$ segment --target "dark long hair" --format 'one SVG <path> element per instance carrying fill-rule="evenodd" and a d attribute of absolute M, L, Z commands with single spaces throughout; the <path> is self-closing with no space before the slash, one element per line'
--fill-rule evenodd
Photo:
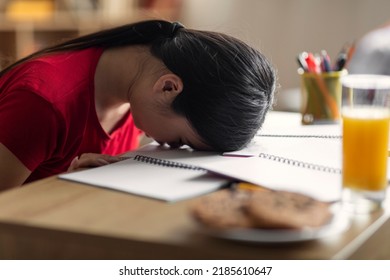
<path fill-rule="evenodd" d="M 10 69 L 30 59 L 50 53 L 57 52 L 82 49 L 93 47 L 111 48 L 135 44 L 149 45 L 152 55 L 162 60 L 168 69 L 180 77 L 184 84 L 183 92 L 179 94 L 173 102 L 172 107 L 175 112 L 186 117 L 203 140 L 215 150 L 222 151 L 236 150 L 242 148 L 252 139 L 263 123 L 266 114 L 272 105 L 276 81 L 276 73 L 272 66 L 263 54 L 239 40 L 225 34 L 182 28 L 180 24 L 159 20 L 148 20 L 101 31 L 76 38 L 42 50 L 24 58 L 9 66 L 0 72 L 0 77 Z"/>

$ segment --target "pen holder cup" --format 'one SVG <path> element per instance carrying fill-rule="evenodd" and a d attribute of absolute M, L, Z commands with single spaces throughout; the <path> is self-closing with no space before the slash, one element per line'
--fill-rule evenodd
<path fill-rule="evenodd" d="M 306 72 L 299 68 L 298 73 L 301 79 L 301 106 L 302 124 L 308 125 L 311 124 L 324 124 L 340 122 L 341 117 L 341 96 L 342 92 L 341 77 L 346 74 L 346 70 L 320 73 Z"/>

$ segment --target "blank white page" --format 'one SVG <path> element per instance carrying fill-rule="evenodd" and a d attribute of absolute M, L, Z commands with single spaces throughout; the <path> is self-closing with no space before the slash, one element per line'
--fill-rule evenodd
<path fill-rule="evenodd" d="M 59 178 L 78 182 L 100 187 L 112 189 L 171 202 L 190 198 L 214 191 L 220 188 L 227 183 L 226 179 L 214 176 L 204 171 L 168 167 L 141 162 L 132 158 L 116 163 L 104 166 L 76 172 L 59 175 Z"/>

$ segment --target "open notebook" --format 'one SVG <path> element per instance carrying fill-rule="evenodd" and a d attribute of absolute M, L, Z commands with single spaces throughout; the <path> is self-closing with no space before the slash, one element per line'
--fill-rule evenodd
<path fill-rule="evenodd" d="M 321 155 L 315 154 L 309 148 L 307 153 L 297 150 L 303 143 L 294 143 L 286 146 L 286 150 L 283 152 L 283 145 L 274 151 L 276 155 L 261 153 L 257 156 L 251 157 L 237 157 L 221 156 L 216 154 L 204 152 L 197 152 L 187 149 L 172 150 L 159 147 L 155 145 L 149 145 L 137 151 L 127 153 L 127 160 L 105 166 L 72 173 L 60 175 L 60 178 L 75 181 L 100 187 L 108 188 L 167 201 L 176 201 L 193 197 L 214 191 L 224 186 L 230 181 L 244 181 L 260 185 L 270 189 L 291 191 L 305 194 L 324 201 L 334 201 L 340 199 L 341 181 L 340 169 L 336 166 L 328 163 L 337 163 L 337 159 L 330 157 L 328 161 L 323 158 L 319 165 L 312 160 Z M 336 150 L 331 151 L 327 149 L 326 154 L 335 154 Z M 317 151 L 323 155 L 323 147 Z M 281 155 L 290 156 L 297 159 L 286 158 Z"/>
<path fill-rule="evenodd" d="M 171 202 L 186 199 L 208 193 L 216 190 L 224 186 L 228 181 L 226 178 L 214 175 L 206 171 L 195 166 L 199 162 L 207 162 L 207 160 L 218 161 L 223 157 L 212 153 L 200 152 L 195 152 L 189 149 L 183 149 L 175 150 L 165 149 L 156 145 L 149 145 L 137 151 L 125 154 L 128 159 L 119 162 L 104 166 L 76 172 L 59 175 L 59 178 L 130 193 Z"/>

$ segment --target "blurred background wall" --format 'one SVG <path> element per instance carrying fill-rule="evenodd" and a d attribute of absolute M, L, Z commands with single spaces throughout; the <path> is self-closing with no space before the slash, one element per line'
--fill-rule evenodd
<path fill-rule="evenodd" d="M 296 55 L 302 51 L 319 52 L 325 48 L 333 59 L 345 43 L 352 43 L 367 32 L 390 20 L 390 0 L 384 0 L 0 0 L 0 66 L 53 42 L 111 26 L 148 18 L 164 18 L 170 20 L 179 20 L 189 28 L 193 28 L 225 32 L 241 39 L 264 52 L 270 59 L 278 70 L 280 89 L 280 96 L 289 94 L 290 90 L 299 87 L 297 72 Z M 287 109 L 281 101 L 276 104 L 276 108 Z"/>
<path fill-rule="evenodd" d="M 352 43 L 367 32 L 390 20 L 390 0 L 384 0 L 238 0 L 187 0 L 184 5 L 183 22 L 192 27 L 196 28 L 216 30 L 228 33 L 238 37 L 260 49 L 270 58 L 278 70 L 280 87 L 279 94 L 276 104 L 276 109 L 287 109 L 296 110 L 300 106 L 296 89 L 299 85 L 300 81 L 297 75 L 297 68 L 296 55 L 302 51 L 319 52 L 323 49 L 327 50 L 331 58 L 335 58 L 345 43 Z"/>

